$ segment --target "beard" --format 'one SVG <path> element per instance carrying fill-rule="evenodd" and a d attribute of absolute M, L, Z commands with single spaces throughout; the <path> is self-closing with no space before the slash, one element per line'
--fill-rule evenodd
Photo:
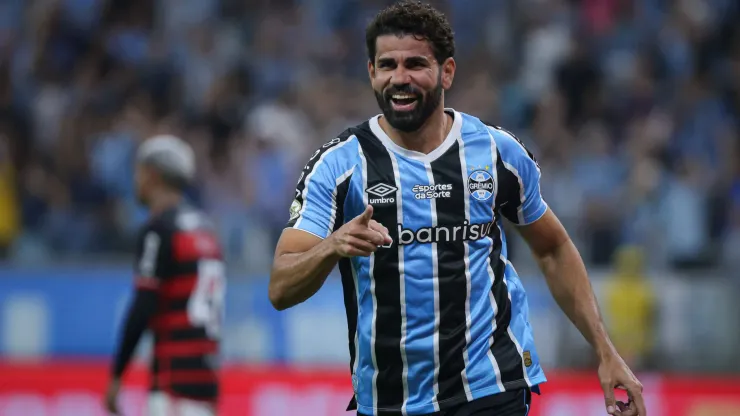
<path fill-rule="evenodd" d="M 144 195 L 143 192 L 139 191 L 137 191 L 135 197 L 136 195 L 136 199 L 139 204 L 145 207 L 148 206 L 147 200 Z"/>
<path fill-rule="evenodd" d="M 443 90 L 441 84 L 441 76 L 433 90 L 425 94 L 407 84 L 400 86 L 391 86 L 382 92 L 374 91 L 377 102 L 381 110 L 389 125 L 398 130 L 407 133 L 416 131 L 420 129 L 440 104 Z M 392 96 L 395 94 L 413 95 L 415 101 L 415 105 L 412 109 L 405 111 L 398 111 L 393 108 L 393 103 Z"/>

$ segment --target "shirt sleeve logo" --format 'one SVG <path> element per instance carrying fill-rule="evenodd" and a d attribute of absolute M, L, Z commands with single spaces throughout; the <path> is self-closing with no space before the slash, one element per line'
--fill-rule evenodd
<path fill-rule="evenodd" d="M 530 351 L 524 351 L 523 354 L 523 360 L 525 367 L 529 368 L 530 367 L 531 367 L 533 363 Z"/>
<path fill-rule="evenodd" d="M 298 218 L 300 214 L 300 211 L 302 207 L 302 204 L 296 199 L 295 201 L 294 199 L 290 207 L 290 220 L 294 220 Z"/>

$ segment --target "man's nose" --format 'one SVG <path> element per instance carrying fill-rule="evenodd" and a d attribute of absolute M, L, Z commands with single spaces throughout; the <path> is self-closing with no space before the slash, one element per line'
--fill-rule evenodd
<path fill-rule="evenodd" d="M 393 72 L 390 83 L 397 86 L 400 85 L 404 85 L 409 84 L 411 79 L 409 71 L 402 66 L 398 66 Z"/>

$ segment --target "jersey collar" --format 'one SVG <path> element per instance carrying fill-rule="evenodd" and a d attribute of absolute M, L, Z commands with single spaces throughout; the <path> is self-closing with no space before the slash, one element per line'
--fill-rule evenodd
<path fill-rule="evenodd" d="M 388 150 L 392 151 L 410 159 L 418 160 L 425 163 L 430 163 L 444 154 L 457 140 L 461 136 L 462 124 L 462 115 L 458 112 L 451 108 L 445 108 L 445 113 L 450 113 L 453 117 L 453 125 L 443 143 L 431 152 L 427 154 L 404 148 L 396 144 L 383 130 L 380 126 L 378 121 L 381 114 L 375 116 L 368 121 L 372 132 Z"/>

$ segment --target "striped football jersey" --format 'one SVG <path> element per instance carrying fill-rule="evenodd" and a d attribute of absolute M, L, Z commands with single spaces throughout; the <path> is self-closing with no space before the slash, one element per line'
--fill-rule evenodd
<path fill-rule="evenodd" d="M 143 228 L 138 244 L 136 263 L 136 283 L 139 290 L 151 290 L 157 293 L 157 309 L 149 324 L 154 336 L 154 350 L 151 364 L 152 374 L 152 390 L 196 400 L 214 402 L 218 396 L 218 353 L 220 338 L 220 331 L 224 310 L 225 286 L 225 268 L 219 243 L 210 223 L 202 213 L 188 207 L 181 206 L 158 215 Z"/>
<path fill-rule="evenodd" d="M 527 225 L 541 218 L 548 209 L 539 192 L 540 170 L 533 155 L 511 133 L 468 115 L 447 108 L 455 123 L 442 145 L 427 155 L 399 147 L 380 128 L 377 116 L 346 131 L 317 150 L 302 171 L 291 208 L 288 226 L 324 238 L 372 205 L 374 209 L 373 218 L 389 229 L 393 242 L 370 256 L 344 259 L 339 262 L 348 322 L 351 376 L 355 393 L 350 406 L 367 415 L 390 410 L 409 415 L 427 414 L 504 391 L 535 386 L 545 381 L 534 344 L 525 292 L 515 270 L 507 258 L 506 238 L 502 229 L 503 218 L 516 225 Z"/>

